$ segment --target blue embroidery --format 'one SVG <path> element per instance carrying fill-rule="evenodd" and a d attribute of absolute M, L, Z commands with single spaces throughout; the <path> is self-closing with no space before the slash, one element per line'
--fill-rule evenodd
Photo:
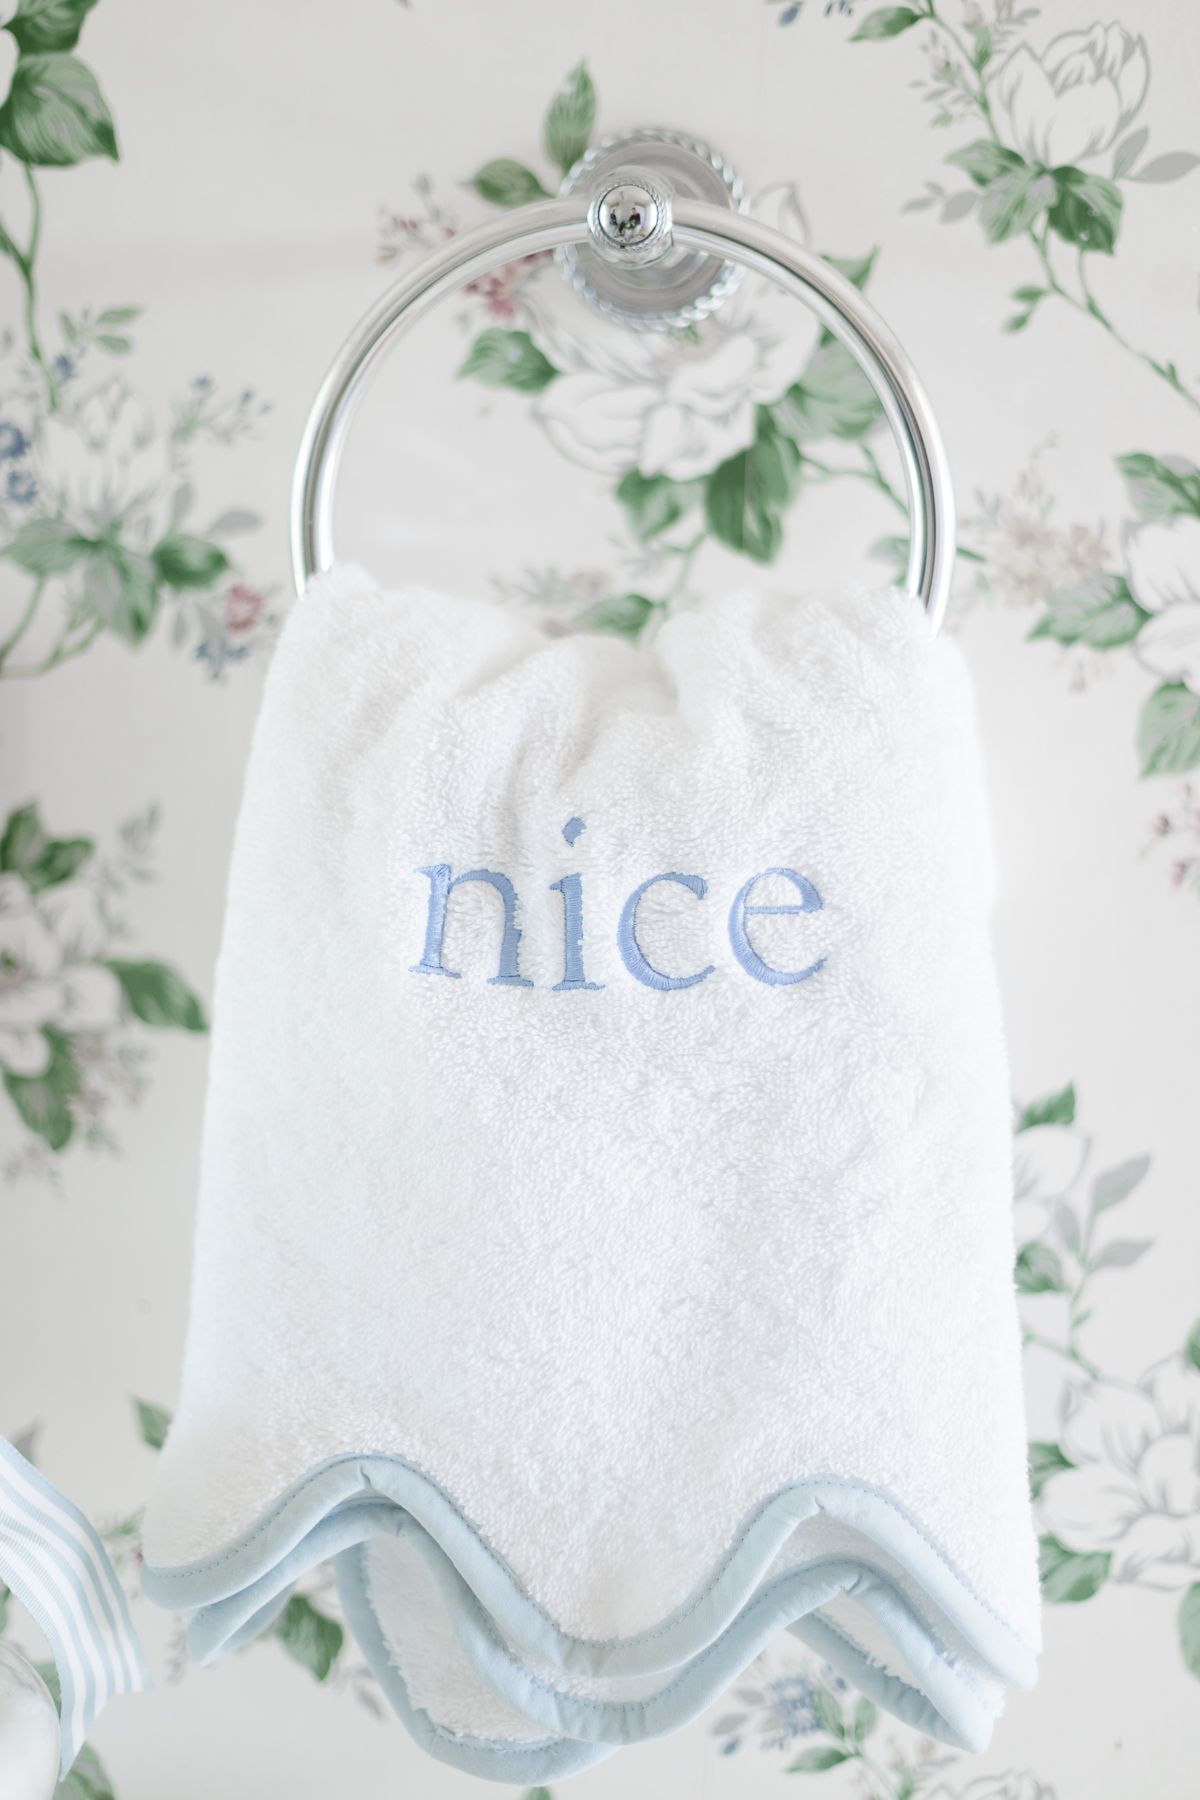
<path fill-rule="evenodd" d="M 551 891 L 560 891 L 563 897 L 564 925 L 564 978 L 553 987 L 554 992 L 585 990 L 598 991 L 606 984 L 587 981 L 584 974 L 582 949 L 583 931 L 582 898 L 582 877 L 577 873 L 572 873 L 551 884 Z"/>
<path fill-rule="evenodd" d="M 618 944 L 627 969 L 639 981 L 656 990 L 665 991 L 689 988 L 704 980 L 715 969 L 712 963 L 694 975 L 677 977 L 666 975 L 654 968 L 645 957 L 636 935 L 637 911 L 642 897 L 650 887 L 661 882 L 675 883 L 692 892 L 700 900 L 704 900 L 708 886 L 702 877 L 669 872 L 654 876 L 641 884 L 629 897 L 622 910 L 618 931 Z"/>
<path fill-rule="evenodd" d="M 501 897 L 505 912 L 498 971 L 488 984 L 527 988 L 534 986 L 531 981 L 520 976 L 518 960 L 521 932 L 516 923 L 517 896 L 512 883 L 507 876 L 484 869 L 476 869 L 454 877 L 449 864 L 438 864 L 419 868 L 416 872 L 425 875 L 431 881 L 424 950 L 420 962 L 412 967 L 411 972 L 437 974 L 459 979 L 460 972 L 449 970 L 441 963 L 449 898 L 453 889 L 463 883 L 482 882 L 492 886 Z"/>
<path fill-rule="evenodd" d="M 733 903 L 729 917 L 729 933 L 732 950 L 743 969 L 756 980 L 770 985 L 787 985 L 805 980 L 822 970 L 825 961 L 823 957 L 801 971 L 780 971 L 768 964 L 753 948 L 746 927 L 747 915 L 788 915 L 821 910 L 823 903 L 817 890 L 804 876 L 789 868 L 770 868 L 750 878 L 740 890 Z M 787 879 L 802 896 L 799 904 L 769 905 L 750 905 L 749 896 L 758 883 L 771 876 Z"/>
<path fill-rule="evenodd" d="M 750 877 L 738 891 L 728 916 L 728 934 L 733 955 L 746 974 L 765 985 L 791 985 L 806 981 L 826 967 L 824 955 L 800 970 L 779 969 L 765 960 L 750 940 L 748 921 L 752 916 L 783 916 L 824 910 L 821 896 L 809 878 L 789 867 L 771 867 Z M 468 882 L 484 882 L 499 894 L 504 908 L 498 970 L 488 984 L 531 989 L 534 983 L 520 975 L 519 952 L 522 933 L 517 924 L 518 896 L 511 880 L 504 874 L 480 867 L 454 877 L 450 864 L 436 863 L 417 869 L 430 883 L 423 955 L 410 972 L 460 979 L 460 972 L 448 969 L 442 961 L 449 900 L 455 887 Z M 709 884 L 700 875 L 663 872 L 644 880 L 627 898 L 620 915 L 616 940 L 626 969 L 640 983 L 662 993 L 694 987 L 716 971 L 711 963 L 692 975 L 665 974 L 649 961 L 638 938 L 638 910 L 644 894 L 659 882 L 680 885 L 698 900 L 706 899 Z M 587 980 L 584 963 L 583 876 L 575 871 L 550 884 L 550 891 L 561 893 L 563 905 L 563 977 L 550 992 L 602 991 L 606 984 Z M 750 898 L 758 884 L 771 877 L 788 881 L 799 895 L 798 903 L 755 905 Z M 585 821 L 573 816 L 563 828 L 563 837 L 572 845 L 585 828 Z"/>

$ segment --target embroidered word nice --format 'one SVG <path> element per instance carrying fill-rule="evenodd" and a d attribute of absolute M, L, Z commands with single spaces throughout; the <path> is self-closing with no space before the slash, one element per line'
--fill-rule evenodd
<path fill-rule="evenodd" d="M 732 952 L 740 966 L 752 979 L 774 987 L 807 981 L 824 967 L 824 956 L 800 969 L 781 969 L 768 962 L 751 941 L 748 921 L 757 916 L 794 915 L 822 910 L 823 901 L 810 880 L 794 868 L 771 867 L 751 875 L 739 889 L 728 914 L 727 927 Z M 520 974 L 519 955 L 522 933 L 517 924 L 518 896 L 512 881 L 505 874 L 480 867 L 455 875 L 450 865 L 441 862 L 415 870 L 430 882 L 423 954 L 410 973 L 461 979 L 460 972 L 446 967 L 442 957 L 450 898 L 455 889 L 474 882 L 489 885 L 499 896 L 504 910 L 497 974 L 487 984 L 528 989 L 535 984 Z M 622 907 L 617 932 L 617 944 L 626 969 L 639 982 L 660 992 L 693 988 L 715 972 L 711 963 L 693 974 L 671 975 L 651 963 L 638 938 L 638 910 L 645 894 L 658 884 L 675 884 L 703 902 L 709 887 L 701 875 L 668 871 L 649 877 L 632 891 Z M 581 873 L 567 874 L 549 886 L 562 897 L 563 939 L 563 978 L 553 985 L 552 992 L 599 991 L 607 984 L 587 980 L 584 966 L 583 883 Z M 772 877 L 787 881 L 799 896 L 795 903 L 755 904 L 752 897 L 758 884 Z M 563 837 L 572 846 L 585 825 L 575 817 L 563 829 Z"/>

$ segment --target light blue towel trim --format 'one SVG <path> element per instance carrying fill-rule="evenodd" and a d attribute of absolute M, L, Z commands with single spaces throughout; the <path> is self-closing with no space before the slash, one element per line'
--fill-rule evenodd
<path fill-rule="evenodd" d="M 705 1709 L 779 1632 L 786 1630 L 809 1643 L 866 1692 L 907 1722 L 961 1749 L 985 1748 L 993 1723 L 992 1712 L 931 1647 L 926 1627 L 904 1602 L 897 1600 L 885 1577 L 853 1559 L 831 1559 L 790 1570 L 764 1585 L 726 1630 L 646 1700 L 605 1702 L 566 1692 L 520 1663 L 456 1572 L 424 1532 L 410 1523 L 407 1528 L 435 1580 L 465 1659 L 492 1691 L 527 1719 L 564 1739 L 595 1743 L 607 1750 L 678 1730 Z M 889 1624 L 894 1645 L 926 1683 L 929 1697 L 879 1666 L 837 1626 L 816 1616 L 816 1610 L 840 1595 L 851 1596 Z M 338 1556 L 338 1585 L 350 1617 L 373 1616 L 365 1544 Z M 361 1645 L 392 1704 L 403 1714 L 411 1706 L 401 1676 L 386 1651 L 378 1662 Z M 491 1747 L 445 1731 L 455 1752 L 470 1740 L 481 1754 Z M 473 1754 L 471 1768 L 504 1780 L 502 1764 L 487 1770 Z M 538 1779 L 550 1779 L 550 1770 L 542 1767 Z"/>
<path fill-rule="evenodd" d="M 985 1746 L 993 1720 L 989 1706 L 955 1668 L 953 1655 L 911 1607 L 896 1582 L 865 1558 L 838 1558 L 765 1579 L 775 1556 L 799 1523 L 821 1514 L 860 1531 L 898 1564 L 984 1664 L 1010 1686 L 1029 1687 L 1036 1677 L 1036 1655 L 963 1577 L 910 1516 L 883 1492 L 861 1483 L 825 1476 L 786 1488 L 754 1511 L 708 1581 L 659 1624 L 624 1639 L 582 1639 L 560 1629 L 444 1490 L 412 1465 L 395 1456 L 365 1455 L 329 1459 L 293 1485 L 257 1523 L 218 1554 L 176 1568 L 144 1567 L 143 1591 L 160 1605 L 189 1612 L 189 1645 L 197 1659 L 207 1661 L 245 1641 L 274 1615 L 296 1579 L 317 1563 L 335 1557 L 353 1629 L 395 1709 L 430 1751 L 476 1774 L 512 1781 L 545 1781 L 591 1762 L 609 1746 L 676 1729 L 699 1711 L 783 1628 L 814 1647 L 896 1715 L 958 1748 Z M 361 1545 L 410 1531 L 439 1584 L 459 1643 L 476 1670 L 523 1714 L 555 1735 L 516 1774 L 512 1746 L 474 1742 L 446 1732 L 411 1706 L 374 1622 L 363 1578 Z M 890 1675 L 830 1622 L 812 1615 L 836 1593 L 848 1593 L 885 1628 L 924 1692 Z M 591 1701 L 563 1692 L 522 1664 L 520 1654 L 555 1671 L 613 1678 L 678 1671 L 659 1694 L 635 1705 Z"/>
<path fill-rule="evenodd" d="M 347 1622 L 391 1706 L 415 1740 L 431 1756 L 475 1777 L 525 1785 L 538 1785 L 565 1778 L 608 1758 L 617 1748 L 555 1737 L 523 1744 L 464 1736 L 447 1730 L 412 1703 L 402 1677 L 392 1663 L 379 1623 L 368 1599 L 362 1567 L 363 1547 L 359 1546 L 340 1553 L 335 1562 L 339 1595 Z"/>

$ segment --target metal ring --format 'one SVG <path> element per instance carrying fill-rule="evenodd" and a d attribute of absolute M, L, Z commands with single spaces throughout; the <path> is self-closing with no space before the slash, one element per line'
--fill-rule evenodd
<path fill-rule="evenodd" d="M 680 199 L 673 204 L 671 230 L 678 245 L 722 255 L 763 276 L 806 304 L 855 357 L 871 384 L 894 434 L 902 460 L 910 524 L 906 588 L 923 602 L 934 632 L 945 615 L 953 572 L 955 517 L 953 491 L 942 439 L 925 391 L 906 353 L 874 309 L 838 270 L 782 233 L 745 215 L 702 202 Z M 334 563 L 333 500 L 339 457 L 352 413 L 369 373 L 387 348 L 445 295 L 507 263 L 542 251 L 590 239 L 584 196 L 531 204 L 459 235 L 393 285 L 365 315 L 342 348 L 318 391 L 299 448 L 291 498 L 291 554 L 297 589 Z"/>

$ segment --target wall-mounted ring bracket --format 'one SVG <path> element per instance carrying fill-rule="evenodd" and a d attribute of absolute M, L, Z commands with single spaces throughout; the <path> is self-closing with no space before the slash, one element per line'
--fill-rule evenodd
<path fill-rule="evenodd" d="M 669 238 L 669 205 L 677 200 L 699 200 L 734 212 L 747 210 L 742 181 L 719 154 L 699 141 L 664 129 L 647 128 L 608 139 L 587 152 L 569 171 L 560 190 L 564 198 L 580 192 L 591 196 L 593 209 L 618 176 L 624 184 L 632 174 L 655 202 L 668 201 L 667 247 L 648 257 L 631 237 L 616 246 L 607 243 L 595 224 L 589 242 L 563 246 L 555 253 L 569 282 L 583 298 L 608 316 L 637 329 L 663 331 L 691 326 L 717 309 L 742 280 L 743 270 L 731 260 L 682 246 Z"/>
<path fill-rule="evenodd" d="M 306 424 L 293 479 L 291 526 L 293 564 L 298 588 L 334 562 L 333 501 L 339 457 L 356 400 L 385 351 L 445 296 L 516 261 L 547 251 L 587 251 L 593 260 L 586 270 L 577 255 L 574 275 L 608 315 L 660 329 L 704 317 L 728 294 L 737 270 L 748 269 L 807 306 L 862 367 L 891 429 L 901 460 L 909 517 L 906 587 L 924 603 L 932 630 L 938 629 L 948 600 L 954 564 L 954 496 L 945 450 L 933 411 L 912 363 L 883 320 L 843 272 L 784 233 L 755 220 L 741 207 L 737 183 L 721 174 L 722 203 L 681 195 L 673 177 L 646 166 L 650 140 L 638 134 L 639 164 L 618 161 L 582 195 L 530 203 L 451 238 L 387 289 L 358 324 L 324 377 Z M 652 297 L 653 305 L 629 317 L 597 285 L 601 271 Z"/>

